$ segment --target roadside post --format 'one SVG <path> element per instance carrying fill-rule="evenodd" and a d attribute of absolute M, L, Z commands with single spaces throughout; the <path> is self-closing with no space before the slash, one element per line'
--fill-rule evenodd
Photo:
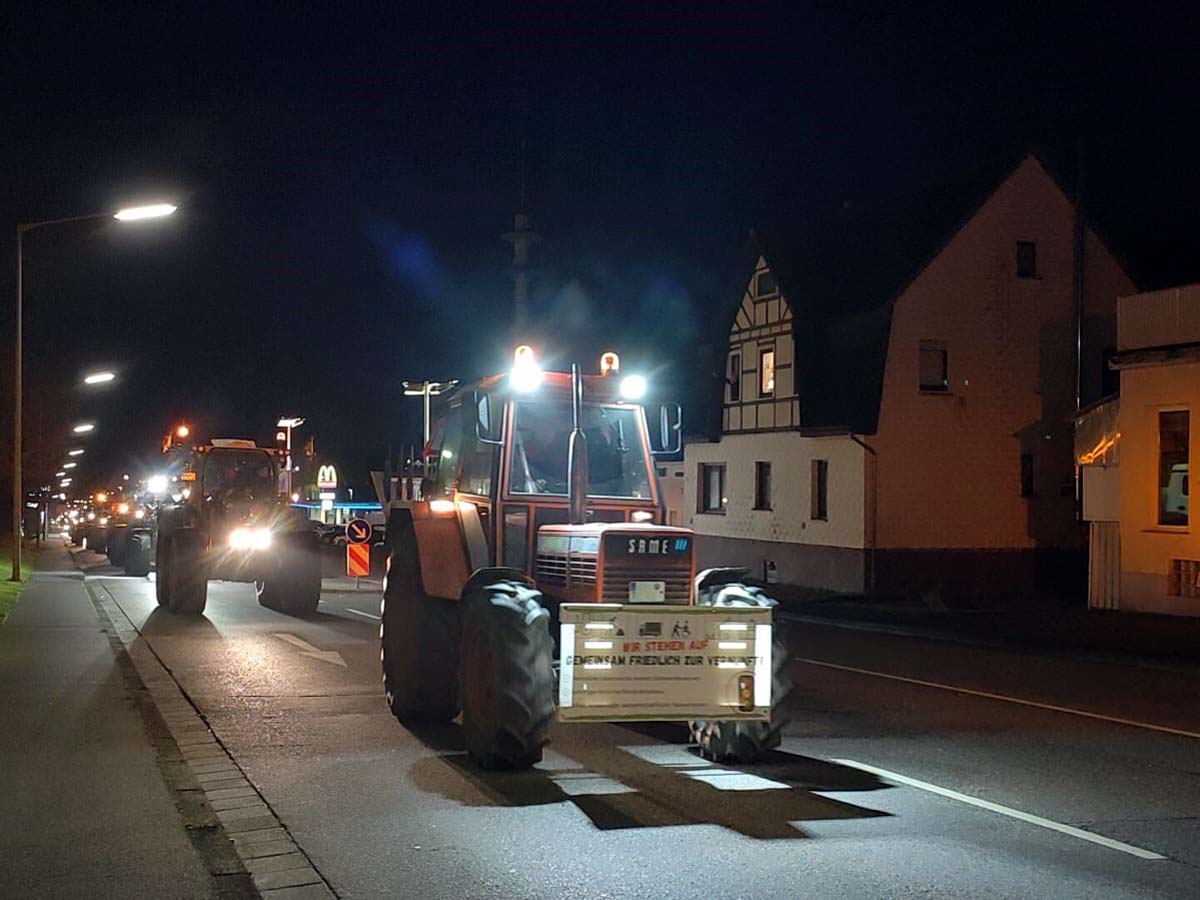
<path fill-rule="evenodd" d="M 346 548 L 346 568 L 347 576 L 355 578 L 355 590 L 359 590 L 359 579 L 370 575 L 370 543 L 373 533 L 373 527 L 368 521 L 362 518 L 354 518 L 347 523 L 346 530 L 347 543 Z"/>

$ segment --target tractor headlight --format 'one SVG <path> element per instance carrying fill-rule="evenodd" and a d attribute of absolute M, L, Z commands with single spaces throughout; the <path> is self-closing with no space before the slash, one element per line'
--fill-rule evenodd
<path fill-rule="evenodd" d="M 168 481 L 166 475 L 153 475 L 147 481 L 147 490 L 154 494 L 166 494 L 168 487 Z"/>
<path fill-rule="evenodd" d="M 645 395 L 647 388 L 647 379 L 643 376 L 634 374 L 624 377 L 620 383 L 620 393 L 623 399 L 634 401 L 639 400 Z"/>
<path fill-rule="evenodd" d="M 267 528 L 240 527 L 234 529 L 230 534 L 228 543 L 231 549 L 240 550 L 260 550 L 267 549 L 271 543 L 271 534 Z"/>
<path fill-rule="evenodd" d="M 130 508 L 128 503 L 123 502 L 118 505 L 117 511 L 119 515 L 128 515 Z"/>
<path fill-rule="evenodd" d="M 534 391 L 541 385 L 544 374 L 534 358 L 532 348 L 527 345 L 522 345 L 515 350 L 513 367 L 510 373 L 510 383 L 513 389 L 520 393 L 528 393 Z"/>

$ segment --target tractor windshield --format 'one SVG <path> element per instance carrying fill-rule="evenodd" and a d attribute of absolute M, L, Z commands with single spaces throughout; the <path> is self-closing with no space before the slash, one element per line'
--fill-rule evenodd
<path fill-rule="evenodd" d="M 210 496 L 235 492 L 247 495 L 247 499 L 262 499 L 274 496 L 277 491 L 271 456 L 262 450 L 214 449 L 207 456 L 204 471 L 204 492 Z"/>
<path fill-rule="evenodd" d="M 584 404 L 582 426 L 587 439 L 589 496 L 651 499 L 649 467 L 640 428 L 640 408 L 627 406 Z M 572 412 L 569 404 L 526 401 L 516 403 L 515 422 L 509 489 L 514 494 L 568 495 L 567 465 L 569 437 L 572 429 Z"/>

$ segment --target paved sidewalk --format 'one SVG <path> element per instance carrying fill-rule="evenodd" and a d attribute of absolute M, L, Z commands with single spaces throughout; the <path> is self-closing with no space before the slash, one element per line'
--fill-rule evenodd
<path fill-rule="evenodd" d="M 204 898 L 218 896 L 215 886 L 187 836 L 144 725 L 83 582 L 64 547 L 53 543 L 38 553 L 34 574 L 0 632 L 0 843 L 0 897 L 109 898 Z"/>

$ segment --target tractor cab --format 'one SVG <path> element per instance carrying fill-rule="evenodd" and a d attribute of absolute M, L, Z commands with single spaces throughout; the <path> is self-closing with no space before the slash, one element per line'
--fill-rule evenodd
<path fill-rule="evenodd" d="M 424 495 L 431 516 L 459 519 L 469 551 L 471 571 L 487 566 L 515 569 L 531 577 L 548 597 L 575 602 L 629 602 L 631 590 L 649 592 L 660 602 L 689 603 L 693 573 L 692 534 L 687 529 L 663 527 L 664 511 L 653 463 L 655 455 L 679 450 L 679 408 L 659 410 L 659 432 L 653 441 L 642 400 L 647 384 L 641 375 L 620 376 L 617 354 L 604 354 L 599 376 L 541 371 L 529 347 L 520 347 L 511 372 L 485 378 L 450 395 L 433 424 L 425 455 Z"/>

